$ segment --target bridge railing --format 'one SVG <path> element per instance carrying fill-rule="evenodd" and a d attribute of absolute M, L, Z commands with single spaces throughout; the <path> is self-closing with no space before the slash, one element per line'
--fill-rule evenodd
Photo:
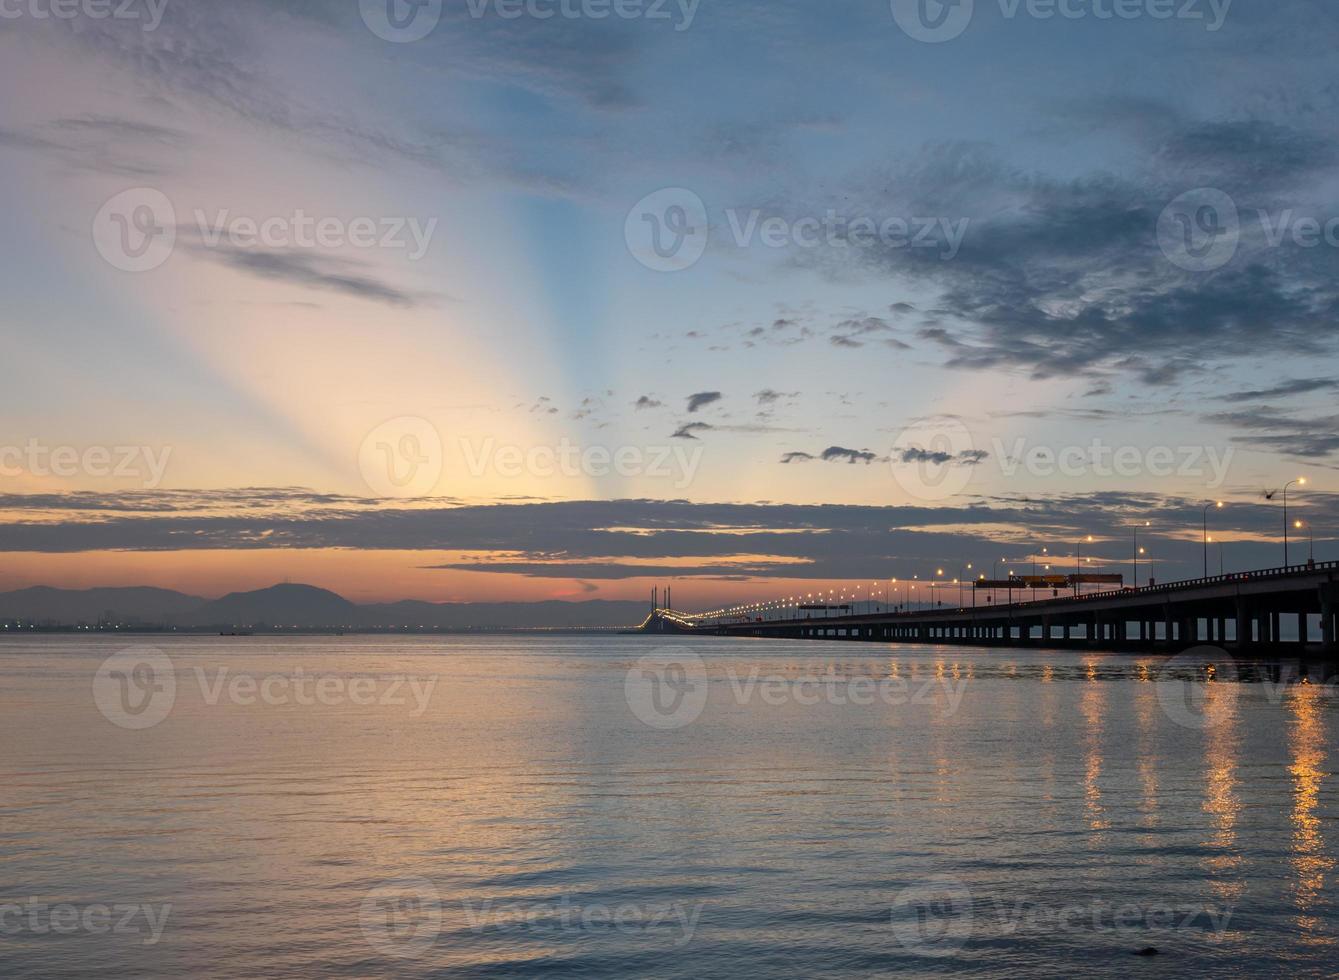
<path fill-rule="evenodd" d="M 1139 587 L 1060 597 L 1039 601 L 1083 601 L 1113 597 L 1162 593 L 1206 586 L 1280 577 L 1292 574 L 1325 571 L 1339 570 L 1339 561 L 1332 561 L 1280 567 L 1176 581 Z"/>
<path fill-rule="evenodd" d="M 1167 593 L 1212 585 L 1227 584 L 1281 577 L 1295 574 L 1322 571 L 1339 571 L 1339 561 L 1326 561 L 1225 574 L 1151 585 L 1006 603 L 997 603 L 975 609 L 1016 608 L 1044 604 L 1086 602 L 1095 600 Z M 747 625 L 753 621 L 718 617 L 710 620 L 690 615 L 676 614 L 664 609 L 671 617 L 687 626 L 714 625 Z M 888 614 L 867 614 L 883 618 L 888 615 L 896 617 L 919 618 L 938 612 L 964 612 L 974 607 L 961 606 L 956 608 L 945 608 Z M 807 622 L 807 620 L 767 620 L 767 622 Z M 840 619 L 856 617 L 821 617 L 813 622 L 820 622 L 824 619 Z"/>

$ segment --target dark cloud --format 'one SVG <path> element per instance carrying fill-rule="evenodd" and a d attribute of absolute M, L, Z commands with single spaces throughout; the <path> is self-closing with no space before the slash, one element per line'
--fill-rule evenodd
<path fill-rule="evenodd" d="M 1308 178 L 1332 169 L 1339 160 L 1333 139 L 1299 131 L 1275 122 L 1256 120 L 1190 122 L 1166 137 L 1157 151 L 1164 162 L 1191 173 L 1198 179 L 1231 192 L 1288 185 L 1301 178 Z"/>
<path fill-rule="evenodd" d="M 37 153 L 47 157 L 67 169 L 130 177 L 155 177 L 175 169 L 183 150 L 193 141 L 184 130 L 126 118 L 89 114 L 76 117 L 60 118 L 48 123 L 15 129 L 0 127 L 0 146 Z"/>
<path fill-rule="evenodd" d="M 1123 491 L 1038 497 L 998 496 L 962 506 L 921 507 L 699 503 L 646 500 L 558 502 L 508 502 L 486 505 L 434 502 L 369 501 L 289 489 L 196 492 L 0 496 L 0 549 L 11 552 L 339 549 L 468 553 L 443 567 L 557 578 L 607 579 L 643 577 L 660 569 L 679 576 L 764 575 L 779 578 L 869 578 L 911 574 L 956 559 L 973 562 L 987 555 L 1023 558 L 1048 541 L 1054 553 L 1080 533 L 1099 537 L 1090 554 L 1114 572 L 1128 560 L 1128 523 L 1135 518 L 1152 521 L 1161 578 L 1179 571 L 1193 573 L 1201 560 L 1197 541 L 1179 532 L 1198 526 L 1202 501 Z M 1230 562 L 1238 567 L 1265 567 L 1275 561 L 1278 509 L 1253 495 L 1236 500 L 1217 519 L 1221 528 L 1263 537 L 1233 542 Z M 1334 526 L 1339 499 L 1311 490 L 1304 502 L 1317 526 Z"/>
<path fill-rule="evenodd" d="M 900 283 L 910 279 L 939 292 L 931 322 L 923 322 L 920 336 L 942 347 L 948 367 L 966 370 L 1016 370 L 1037 378 L 1132 375 L 1147 385 L 1170 386 L 1222 359 L 1256 357 L 1264 335 L 1276 350 L 1305 355 L 1332 352 L 1339 343 L 1339 258 L 1333 249 L 1302 249 L 1289 242 L 1270 248 L 1252 218 L 1260 208 L 1276 213 L 1305 196 L 1281 196 L 1280 187 L 1261 188 L 1252 178 L 1307 179 L 1336 165 L 1329 140 L 1267 126 L 1190 126 L 1182 143 L 1164 142 L 1163 170 L 1122 178 L 1105 175 L 1063 180 L 1019 172 L 976 144 L 951 144 L 929 148 L 915 164 L 894 176 L 875 212 L 937 214 L 971 219 L 957 256 L 945 261 L 936 250 L 874 246 L 821 256 L 849 275 L 853 261 L 865 272 Z M 1159 215 L 1177 195 L 1208 182 L 1192 170 L 1213 160 L 1213 174 L 1240 174 L 1242 187 L 1225 179 L 1242 217 L 1241 243 L 1232 261 L 1210 272 L 1188 272 L 1171 263 L 1157 237 Z M 860 343 L 860 335 L 838 333 L 842 347 Z"/>
<path fill-rule="evenodd" d="M 821 459 L 826 462 L 839 461 L 851 464 L 862 463 L 868 464 L 874 462 L 877 458 L 876 454 L 866 450 L 855 450 L 837 446 L 833 446 L 824 450 L 821 455 Z"/>
<path fill-rule="evenodd" d="M 1339 452 L 1339 415 L 1315 418 L 1303 418 L 1282 413 L 1266 405 L 1254 410 L 1208 414 L 1204 420 L 1237 431 L 1231 436 L 1234 442 L 1254 448 L 1305 459 L 1323 460 Z"/>
<path fill-rule="evenodd" d="M 1229 402 L 1239 402 L 1260 401 L 1275 398 L 1285 398 L 1320 391 L 1328 391 L 1339 389 L 1339 380 L 1331 378 L 1312 378 L 1287 381 L 1269 388 L 1239 391 L 1217 396 L 1218 400 Z"/>
<path fill-rule="evenodd" d="M 816 457 L 812 454 L 801 451 L 793 451 L 784 454 L 780 461 L 783 464 L 799 463 L 813 461 Z"/>
<path fill-rule="evenodd" d="M 671 438 L 684 439 L 695 439 L 698 437 L 693 433 L 711 431 L 714 427 L 708 423 L 698 422 L 694 422 L 683 425 L 672 434 Z"/>
<path fill-rule="evenodd" d="M 885 320 L 879 317 L 867 316 L 863 317 L 844 319 L 835 325 L 830 340 L 833 345 L 851 348 L 862 347 L 867 340 L 876 339 L 886 346 L 902 350 L 911 349 L 909 345 L 897 338 L 889 336 L 893 331 L 892 326 Z"/>
<path fill-rule="evenodd" d="M 661 407 L 663 403 L 649 396 L 644 395 L 638 398 L 634 406 L 638 410 L 651 409 Z"/>
<path fill-rule="evenodd" d="M 694 413 L 702 408 L 720 401 L 723 397 L 722 393 L 718 391 L 702 392 L 690 395 L 688 399 L 687 410 L 690 413 Z"/>
<path fill-rule="evenodd" d="M 957 453 L 949 453 L 941 451 L 930 451 L 916 446 L 896 451 L 895 456 L 903 464 L 920 463 L 929 463 L 939 465 L 953 464 L 971 466 L 978 465 L 990 457 L 989 452 L 982 450 L 968 450 Z"/>
<path fill-rule="evenodd" d="M 211 259 L 232 268 L 261 278 L 307 288 L 328 291 L 397 307 L 413 307 L 422 304 L 423 297 L 391 285 L 377 278 L 364 266 L 345 259 L 308 251 L 234 247 L 224 242 L 210 246 L 198 245 L 191 247 L 192 254 Z"/>

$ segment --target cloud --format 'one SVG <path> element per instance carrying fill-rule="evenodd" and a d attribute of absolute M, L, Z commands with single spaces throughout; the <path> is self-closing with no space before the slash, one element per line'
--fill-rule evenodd
<path fill-rule="evenodd" d="M 164 163 L 164 155 L 179 156 L 193 141 L 184 130 L 116 116 L 87 114 L 78 116 L 58 118 L 48 123 L 14 129 L 0 127 L 0 146 L 37 153 L 57 162 L 66 169 L 137 178 L 156 177 L 176 168 L 176 164 Z"/>
<path fill-rule="evenodd" d="M 672 434 L 671 438 L 684 439 L 697 439 L 697 436 L 693 433 L 713 430 L 714 427 L 708 423 L 698 422 L 684 424 Z"/>
<path fill-rule="evenodd" d="M 633 407 L 638 410 L 652 409 L 662 407 L 662 402 L 649 396 L 643 395 L 637 399 Z"/>
<path fill-rule="evenodd" d="M 1283 414 L 1265 404 L 1257 410 L 1216 413 L 1205 416 L 1205 421 L 1239 430 L 1249 430 L 1248 434 L 1234 434 L 1232 438 L 1234 442 L 1255 448 L 1300 458 L 1318 460 L 1327 458 L 1339 452 L 1339 415 L 1315 418 L 1304 418 Z"/>
<path fill-rule="evenodd" d="M 910 447 L 896 452 L 896 458 L 903 464 L 922 463 L 929 463 L 937 465 L 947 465 L 952 464 L 968 466 L 978 465 L 990 457 L 990 453 L 983 450 L 967 450 L 957 453 L 949 453 L 941 451 L 932 451 L 917 447 Z"/>
<path fill-rule="evenodd" d="M 661 574 L 692 576 L 746 575 L 804 579 L 877 578 L 921 572 L 932 562 L 973 561 L 983 553 L 1028 556 L 1038 540 L 1073 541 L 1079 533 L 1099 537 L 1090 554 L 1115 571 L 1129 558 L 1125 526 L 1133 514 L 1168 529 L 1197 526 L 1203 501 L 1129 492 L 992 497 L 957 506 L 808 505 L 637 500 L 464 504 L 458 501 L 373 501 L 285 488 L 224 491 L 0 495 L 0 551 L 31 552 L 352 549 L 456 554 L 456 559 L 430 558 L 436 567 L 547 578 L 622 579 Z M 1231 547 L 1240 567 L 1268 567 L 1274 556 L 1277 508 L 1252 496 L 1235 500 L 1218 518 L 1222 530 L 1242 535 Z M 1201 559 L 1198 542 L 1169 534 L 1159 542 L 1159 558 L 1167 572 L 1194 574 Z M 1306 496 L 1317 527 L 1336 525 L 1339 497 L 1313 491 Z"/>
<path fill-rule="evenodd" d="M 718 391 L 700 392 L 689 396 L 687 408 L 689 413 L 694 413 L 707 406 L 720 401 L 723 397 L 722 393 Z"/>
<path fill-rule="evenodd" d="M 927 147 L 917 160 L 884 178 L 876 213 L 950 215 L 971 220 L 956 256 L 946 261 L 933 249 L 899 248 L 880 243 L 861 249 L 829 250 L 811 260 L 831 264 L 834 277 L 861 274 L 902 287 L 909 282 L 938 293 L 931 316 L 922 322 L 920 335 L 942 347 L 949 368 L 972 371 L 1014 370 L 1035 378 L 1134 376 L 1145 385 L 1167 387 L 1224 359 L 1258 357 L 1261 336 L 1269 336 L 1274 349 L 1298 355 L 1333 353 L 1339 341 L 1339 257 L 1334 249 L 1302 249 L 1290 242 L 1272 248 L 1252 218 L 1261 208 L 1274 214 L 1301 201 L 1318 173 L 1339 175 L 1330 139 L 1274 126 L 1196 124 L 1189 120 L 1183 141 L 1162 138 L 1163 152 L 1152 171 L 1060 179 L 1017 170 L 978 144 L 952 143 Z M 1205 273 L 1181 270 L 1164 255 L 1157 233 L 1160 213 L 1182 192 L 1214 181 L 1232 192 L 1243 221 L 1238 254 L 1224 267 Z M 849 347 L 862 343 L 863 333 L 834 333 L 833 344 Z"/>
<path fill-rule="evenodd" d="M 753 395 L 759 406 L 768 406 L 773 405 L 779 401 L 791 399 L 798 397 L 799 392 L 782 392 L 769 389 L 764 389 L 757 392 Z"/>
<path fill-rule="evenodd" d="M 780 461 L 783 464 L 801 463 L 819 460 L 826 462 L 842 462 L 850 464 L 862 463 L 868 464 L 881 460 L 876 454 L 867 450 L 856 450 L 838 446 L 831 446 L 816 455 L 807 452 L 799 451 L 789 452 L 783 455 Z"/>
<path fill-rule="evenodd" d="M 1259 401 L 1275 398 L 1286 398 L 1318 391 L 1327 391 L 1339 389 L 1339 380 L 1331 378 L 1293 379 L 1269 388 L 1239 391 L 1217 396 L 1217 400 L 1236 403 L 1240 402 Z"/>
<path fill-rule="evenodd" d="M 345 259 L 296 249 L 282 250 L 238 248 L 221 242 L 207 247 L 202 245 L 191 247 L 192 254 L 207 258 L 257 277 L 312 289 L 329 291 L 395 307 L 413 307 L 421 304 L 422 297 L 394 286 L 376 277 L 364 266 Z"/>
<path fill-rule="evenodd" d="M 868 339 L 878 339 L 886 346 L 902 350 L 910 350 L 910 346 L 899 339 L 887 335 L 893 332 L 893 327 L 880 317 L 866 316 L 864 317 L 843 319 L 834 326 L 830 342 L 835 346 L 851 348 L 860 348 Z"/>
<path fill-rule="evenodd" d="M 837 446 L 833 446 L 824 450 L 821 455 L 821 459 L 826 462 L 843 461 L 849 464 L 862 463 L 868 464 L 874 462 L 877 458 L 875 454 L 866 450 L 855 450 Z"/>

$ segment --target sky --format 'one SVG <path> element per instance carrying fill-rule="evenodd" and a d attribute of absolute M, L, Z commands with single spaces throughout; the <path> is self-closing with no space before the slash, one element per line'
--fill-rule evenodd
<path fill-rule="evenodd" d="M 1282 564 L 1282 487 L 1290 482 L 1291 560 L 1335 559 L 1339 274 L 1338 10 L 1321 0 L 842 0 L 413 0 L 1 0 L 0 194 L 7 219 L 0 255 L 6 382 L 0 396 L 0 587 L 157 585 L 209 596 L 291 580 L 329 587 L 357 601 L 636 598 L 671 582 L 687 610 L 906 578 L 1050 560 L 1130 575 L 1133 548 L 1146 547 L 1142 577 L 1202 575 L 1207 514 L 1211 572 Z"/>

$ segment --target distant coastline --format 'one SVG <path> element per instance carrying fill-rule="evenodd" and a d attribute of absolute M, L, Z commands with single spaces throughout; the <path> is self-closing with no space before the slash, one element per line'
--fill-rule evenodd
<path fill-rule="evenodd" d="M 234 593 L 211 600 L 166 589 L 140 587 L 75 590 L 37 587 L 0 594 L 0 633 L 170 633 L 199 634 L 243 632 L 270 635 L 355 633 L 395 635 L 560 631 L 594 633 L 631 628 L 646 618 L 647 602 L 608 600 L 477 603 L 438 603 L 410 600 L 389 603 L 357 604 L 329 590 L 301 584 L 282 584 L 255 591 Z"/>

